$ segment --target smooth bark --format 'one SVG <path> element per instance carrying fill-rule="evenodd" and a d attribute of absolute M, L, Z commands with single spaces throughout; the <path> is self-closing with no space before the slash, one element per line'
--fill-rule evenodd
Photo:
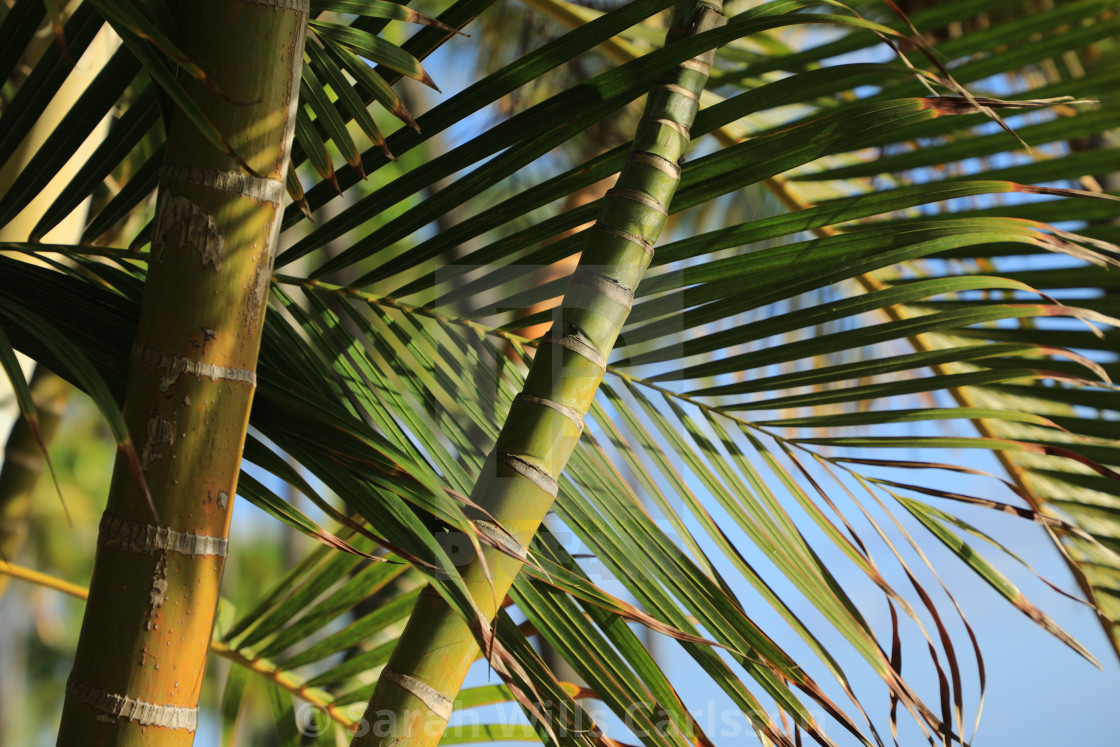
<path fill-rule="evenodd" d="M 197 103 L 252 171 L 211 144 L 182 112 L 176 112 L 169 127 L 167 159 L 161 175 L 147 282 L 131 360 L 124 412 L 156 516 L 127 458 L 118 458 L 99 537 L 94 574 L 58 740 L 59 745 L 188 745 L 193 742 L 198 704 L 223 569 L 232 504 L 237 485 L 276 242 L 296 108 L 308 7 L 306 0 L 198 0 L 184 12 L 183 49 L 208 74 L 210 83 L 183 81 Z"/>

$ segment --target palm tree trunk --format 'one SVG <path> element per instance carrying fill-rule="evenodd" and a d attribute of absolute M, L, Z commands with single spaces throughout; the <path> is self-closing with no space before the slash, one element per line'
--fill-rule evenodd
<path fill-rule="evenodd" d="M 605 363 L 628 314 L 635 289 L 653 254 L 652 248 L 664 227 L 668 206 L 680 181 L 679 160 L 690 142 L 688 134 L 714 55 L 714 50 L 686 62 L 661 78 L 650 92 L 631 153 L 615 187 L 606 194 L 597 224 L 587 232 L 588 241 L 548 340 L 537 353 L 522 393 L 518 395 L 471 497 L 501 525 L 476 520 L 480 532 L 506 539 L 503 544 L 522 548 L 531 540 L 557 494 L 557 480 L 581 435 L 582 423 L 603 376 Z M 467 622 L 437 594 L 422 593 L 406 628 L 381 676 L 366 712 L 365 729 L 356 735 L 353 746 L 433 747 L 438 744 L 457 693 L 480 648 Z M 511 555 L 487 548 L 485 568 L 476 558 L 460 570 L 478 609 L 488 619 L 494 618 L 522 563 Z M 666 44 L 718 26 L 726 21 L 719 4 L 684 0 L 677 5 Z"/>
<path fill-rule="evenodd" d="M 167 158 L 161 175 L 148 278 L 131 360 L 124 411 L 151 503 L 127 459 L 119 456 L 99 536 L 93 579 L 58 738 L 59 745 L 191 745 L 197 721 L 197 708 L 226 551 L 228 528 L 255 381 L 255 370 L 276 242 L 296 109 L 308 0 L 198 0 L 186 12 L 182 47 L 207 73 L 211 84 L 184 81 L 196 102 L 252 171 L 213 146 L 180 111 L 174 114 L 169 128 Z"/>

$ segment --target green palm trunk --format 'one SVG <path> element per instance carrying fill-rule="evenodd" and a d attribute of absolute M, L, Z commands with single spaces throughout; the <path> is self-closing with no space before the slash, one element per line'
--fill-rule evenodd
<path fill-rule="evenodd" d="M 206 0 L 189 4 L 183 36 L 184 50 L 209 74 L 210 86 L 191 80 L 187 89 L 254 174 L 212 145 L 180 111 L 173 116 L 169 129 L 167 158 L 161 175 L 148 278 L 131 360 L 124 412 L 157 516 L 126 459 L 119 458 L 100 532 L 93 580 L 58 739 L 59 745 L 189 745 L 193 741 L 198 702 L 224 562 L 229 522 L 255 380 L 255 369 L 277 235 L 296 106 L 308 7 L 306 0 Z"/>
<path fill-rule="evenodd" d="M 471 496 L 502 528 L 486 520 L 475 521 L 480 533 L 496 538 L 509 552 L 485 549 L 486 570 L 476 559 L 460 570 L 478 608 L 487 619 L 493 619 L 520 568 L 517 552 L 531 541 L 557 494 L 557 480 L 581 435 L 583 419 L 601 382 L 606 362 L 630 310 L 633 293 L 653 255 L 653 247 L 666 222 L 668 206 L 679 184 L 679 161 L 689 143 L 689 133 L 714 55 L 714 50 L 682 63 L 652 87 L 630 154 L 615 187 L 606 194 L 598 221 L 588 232 L 587 244 L 547 343 L 538 352 L 522 392 L 518 396 Z M 380 678 L 366 712 L 365 727 L 352 742 L 357 747 L 375 747 L 381 743 L 404 747 L 436 746 L 444 730 L 454 699 L 480 649 L 467 621 L 435 593 L 422 594 L 406 628 Z M 666 44 L 724 24 L 721 4 L 688 1 L 677 4 Z"/>

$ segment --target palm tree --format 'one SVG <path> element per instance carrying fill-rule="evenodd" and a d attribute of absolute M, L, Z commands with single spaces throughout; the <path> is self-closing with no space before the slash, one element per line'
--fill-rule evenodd
<path fill-rule="evenodd" d="M 122 416 L 128 428 L 101 524 L 95 570 L 58 738 L 60 744 L 191 744 L 197 720 L 197 708 L 225 559 L 232 497 L 236 492 L 269 283 L 277 241 L 296 110 L 308 8 L 306 2 L 239 4 L 194 4 L 182 25 L 181 58 L 203 61 L 204 73 L 193 62 L 179 66 L 184 78 L 195 72 L 189 89 L 176 81 L 166 89 L 179 104 L 170 116 L 141 311 L 132 347 Z M 239 40 L 244 28 L 252 28 L 259 44 Z"/>
<path fill-rule="evenodd" d="M 231 735 L 247 681 L 267 680 L 283 738 L 293 740 L 293 695 L 313 704 L 360 745 L 537 737 L 569 744 L 603 741 L 582 704 L 601 700 L 643 744 L 712 744 L 674 683 L 628 625 L 636 622 L 674 640 L 768 743 L 881 743 L 901 704 L 916 732 L 945 743 L 968 740 L 966 659 L 980 657 L 961 609 L 920 566 L 939 545 L 1013 606 L 1083 655 L 1093 656 L 1026 597 L 988 555 L 1008 552 L 966 519 L 977 505 L 1033 522 L 1062 553 L 1115 645 L 1116 554 L 1115 331 L 1116 200 L 1090 177 L 1116 169 L 1114 104 L 1092 102 L 1115 78 L 1108 43 L 1119 20 L 1107 1 L 1035 3 L 959 0 L 897 17 L 884 8 L 776 0 L 755 6 L 680 2 L 662 44 L 666 0 L 639 0 L 605 12 L 547 0 L 530 5 L 572 29 L 422 112 L 408 112 L 389 85 L 402 75 L 433 84 L 420 62 L 491 5 L 489 0 L 458 0 L 434 19 L 378 0 L 312 1 L 276 271 L 236 263 L 245 276 L 214 292 L 272 290 L 266 324 L 245 299 L 216 303 L 262 336 L 249 430 L 233 405 L 183 438 L 162 408 L 192 405 L 126 389 L 129 357 L 156 361 L 153 325 L 183 322 L 185 268 L 160 279 L 165 241 L 211 245 L 225 215 L 260 253 L 269 230 L 199 197 L 155 188 L 162 170 L 233 169 L 283 178 L 284 143 L 256 126 L 288 129 L 257 85 L 295 91 L 281 75 L 268 84 L 223 53 L 259 54 L 216 36 L 220 21 L 182 23 L 173 4 L 90 0 L 67 11 L 19 0 L 0 19 L 0 73 L 8 80 L 0 123 L 0 160 L 7 160 L 93 34 L 108 21 L 126 42 L 0 200 L 0 221 L 15 219 L 108 111 L 120 111 L 109 140 L 90 154 L 22 242 L 5 245 L 0 354 L 29 421 L 36 411 L 10 351 L 18 349 L 90 394 L 112 424 L 122 451 L 101 543 L 120 544 L 119 519 L 142 527 L 226 507 L 234 492 L 321 542 L 269 592 L 220 628 L 209 649 L 231 663 L 221 717 Z M 60 744 L 96 735 L 107 743 L 188 743 L 221 565 L 186 547 L 224 547 L 224 525 L 174 523 L 176 543 L 129 567 L 100 553 Z M 506 111 L 430 161 L 415 157 L 427 138 L 472 127 L 493 105 L 601 46 L 617 63 L 520 111 Z M 632 143 L 572 162 L 556 149 L 645 95 L 646 107 Z M 514 699 L 532 725 L 445 726 L 453 709 Z M 78 245 L 42 244 L 46 231 L 92 193 L 99 210 Z M 227 394 L 244 382 L 193 370 L 174 349 L 152 389 L 186 374 Z M 11 73 L 46 18 L 60 38 L 21 83 Z M 572 664 L 587 687 L 557 681 L 530 644 L 538 635 Z M 995 454 L 1006 473 L 983 490 L 957 486 L 983 467 L 952 448 Z M 557 212 L 568 196 L 622 169 L 618 185 L 600 201 Z M 583 250 L 572 278 L 528 287 L 520 279 Z M 504 687 L 458 689 L 479 656 L 504 677 Z M 192 317 L 178 344 L 205 349 L 227 333 Z M 934 682 L 901 673 L 912 636 L 929 656 Z M 874 589 L 891 613 L 886 630 L 876 628 L 854 589 Z M 851 685 L 854 666 L 876 673 L 887 696 L 880 705 Z M 573 556 L 591 554 L 629 598 L 608 593 Z M 323 513 L 309 517 L 277 496 L 282 482 L 301 490 Z M 390 19 L 427 25 L 398 46 L 381 35 Z M 192 629 L 156 633 L 152 607 L 192 621 Z M 152 639 L 173 650 L 158 661 L 190 675 L 146 672 Z M 156 219 L 120 246 L 102 237 L 152 213 Z M 171 438 L 201 441 L 200 455 L 171 464 Z M 298 50 L 301 25 L 284 30 L 259 37 Z M 233 473 L 220 478 L 201 471 L 217 449 Z M 553 332 L 538 341 L 514 333 L 549 319 Z M 141 599 L 107 616 L 119 586 Z M 548 511 L 579 544 L 538 525 Z M 240 359 L 220 370 L 252 371 L 255 342 Z M 558 311 L 519 312 L 564 293 Z M 174 485 L 199 505 L 164 503 Z M 743 210 L 755 184 L 774 195 Z M 394 582 L 405 573 L 426 580 L 424 590 Z M 244 459 L 262 471 L 235 473 L 244 437 Z M 139 632 L 133 643 L 115 643 L 118 627 Z M 551 240 L 599 215 L 594 229 Z M 469 217 L 432 231 L 450 210 Z"/>

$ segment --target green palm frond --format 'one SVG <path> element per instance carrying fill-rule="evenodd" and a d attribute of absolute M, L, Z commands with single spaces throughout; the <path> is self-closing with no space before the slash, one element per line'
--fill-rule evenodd
<path fill-rule="evenodd" d="M 21 211 L 76 150 L 102 118 L 116 107 L 123 92 L 129 92 L 124 104 L 137 98 L 137 105 L 128 105 L 114 128 L 113 136 L 87 161 L 80 175 L 69 183 L 31 233 L 31 238 L 41 238 L 79 203 L 99 190 L 103 179 L 128 160 L 144 159 L 152 150 L 146 143 L 160 123 L 152 96 L 162 97 L 192 113 L 192 120 L 220 150 L 230 151 L 219 132 L 190 101 L 174 79 L 174 66 L 206 82 L 205 71 L 186 58 L 174 44 L 176 22 L 171 8 L 155 3 L 138 6 L 109 2 L 83 4 L 61 29 L 66 43 L 65 56 L 59 47 L 48 48 L 28 80 L 5 108 L 0 160 L 6 160 L 46 107 L 73 60 L 84 52 L 103 23 L 109 23 L 126 42 L 81 101 L 76 102 L 50 142 L 41 148 L 17 182 L 7 189 L 0 207 L 5 222 Z M 297 165 L 312 154 L 325 173 L 330 167 L 326 143 L 332 143 L 360 172 L 357 147 L 343 122 L 355 119 L 370 142 L 383 146 L 381 133 L 365 106 L 374 101 L 410 125 L 413 119 L 388 84 L 403 73 L 431 83 L 414 54 L 376 36 L 386 18 L 428 25 L 439 36 L 414 45 L 413 51 L 424 56 L 455 32 L 453 27 L 399 5 L 361 2 L 317 4 L 313 10 L 329 18 L 342 11 L 357 18 L 349 24 L 317 20 L 301 87 L 301 109 L 304 113 L 300 150 L 293 154 Z M 10 75 L 22 50 L 18 44 L 30 45 L 44 12 L 41 0 L 22 0 L 4 18 L 0 31 L 10 43 L 11 57 L 0 70 Z M 95 240 L 155 189 L 154 171 L 163 156 L 158 152 L 148 157 L 150 175 L 117 199 L 109 220 L 95 221 L 85 240 Z M 355 53 L 383 66 L 384 72 L 370 69 Z M 307 116 L 305 106 L 316 115 L 314 120 Z M 348 74 L 358 82 L 345 82 Z M 481 5 L 467 11 L 476 14 Z"/>

